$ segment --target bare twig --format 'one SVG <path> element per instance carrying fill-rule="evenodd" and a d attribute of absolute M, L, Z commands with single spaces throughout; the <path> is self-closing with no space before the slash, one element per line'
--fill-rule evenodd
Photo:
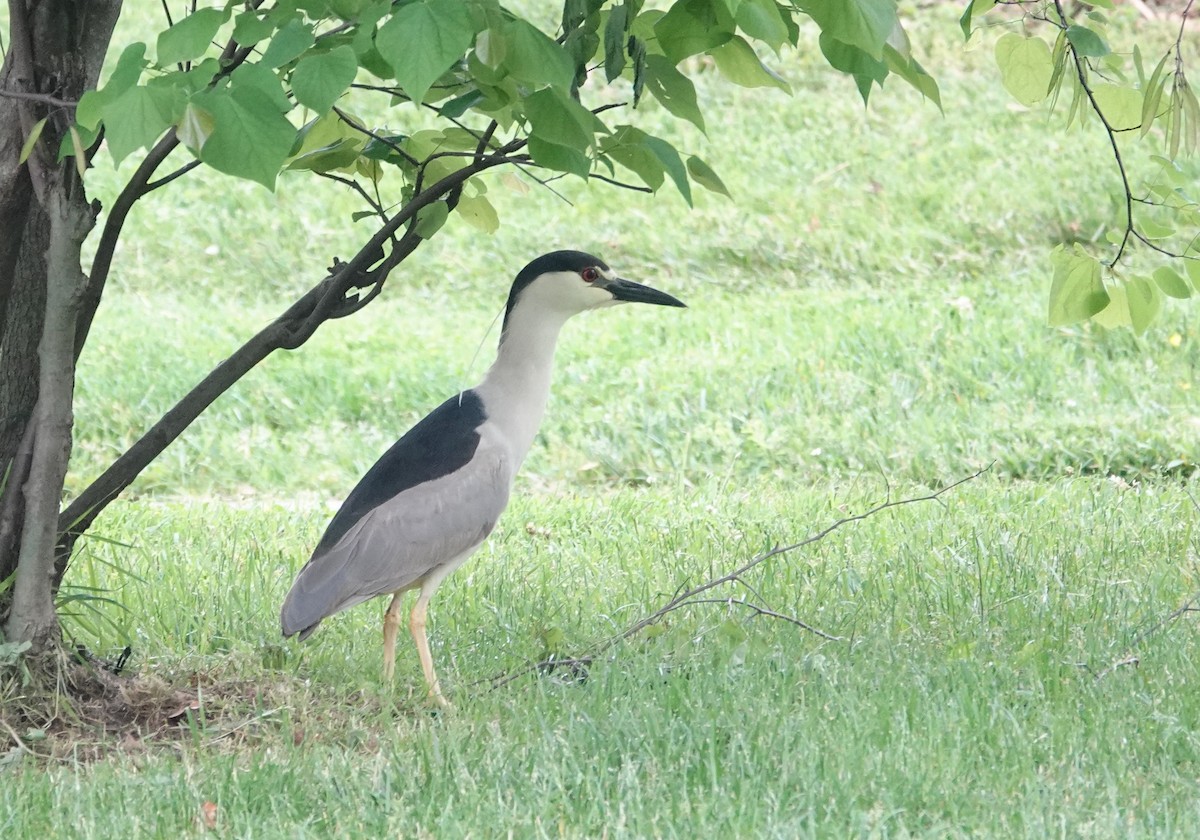
<path fill-rule="evenodd" d="M 799 619 L 753 603 L 746 600 L 731 598 L 707 598 L 690 600 L 681 603 L 674 609 L 701 604 L 716 604 L 735 605 L 747 608 L 753 611 L 758 615 L 781 620 L 790 623 L 829 641 L 845 641 L 844 637 L 836 636 L 821 630 Z"/>
<path fill-rule="evenodd" d="M 16 99 L 31 101 L 53 107 L 66 108 L 75 108 L 78 103 L 73 101 L 65 100 L 47 94 L 30 92 L 25 92 L 0 89 L 0 96 Z"/>
<path fill-rule="evenodd" d="M 1200 612 L 1200 591 L 1192 595 L 1183 605 L 1172 611 L 1136 636 L 1129 644 L 1122 655 L 1116 660 L 1098 672 L 1093 672 L 1094 679 L 1098 681 L 1121 667 L 1138 665 L 1140 661 L 1138 656 L 1133 652 L 1140 644 L 1163 628 L 1183 615 L 1190 612 Z"/>
<path fill-rule="evenodd" d="M 412 165 L 419 166 L 421 162 L 392 140 L 376 133 L 358 122 L 335 105 L 331 109 L 344 123 L 353 129 L 378 142 L 385 145 Z"/>
<path fill-rule="evenodd" d="M 201 165 L 202 161 L 198 159 L 193 160 L 181 166 L 171 173 L 163 177 L 147 183 L 142 192 L 143 196 L 168 184 Z"/>
<path fill-rule="evenodd" d="M 355 179 L 343 176 L 330 172 L 315 172 L 318 176 L 341 184 L 348 187 L 358 193 L 361 198 L 371 207 L 375 215 L 379 216 L 383 223 L 387 223 L 389 219 L 381 202 L 373 196 Z"/>
<path fill-rule="evenodd" d="M 1125 199 L 1126 225 L 1123 237 L 1116 254 L 1109 265 L 1113 267 L 1119 262 L 1134 231 L 1133 206 L 1132 191 L 1115 130 L 1102 110 L 1088 81 L 1085 61 L 1068 39 L 1066 45 L 1076 71 L 1077 78 L 1093 111 L 1100 121 L 1108 137 L 1118 171 Z M 1068 22 L 1061 0 L 1054 0 L 1055 9 L 1059 18 L 1058 26 L 1064 33 L 1068 28 Z"/>
<path fill-rule="evenodd" d="M 627 183 L 596 173 L 590 173 L 589 178 L 601 181 L 628 190 L 645 193 L 652 193 L 655 191 L 647 186 Z"/>
<path fill-rule="evenodd" d="M 889 509 L 924 502 L 942 502 L 942 496 L 975 479 L 991 469 L 991 464 L 965 477 L 925 495 L 894 500 L 890 498 L 860 513 L 841 518 L 806 538 L 786 546 L 777 546 L 754 557 L 735 570 L 692 587 L 680 586 L 668 602 L 654 612 L 635 622 L 622 632 L 599 643 L 590 652 L 571 658 L 553 656 L 538 662 L 530 663 L 512 672 L 495 676 L 474 684 L 488 683 L 493 690 L 529 674 L 568 664 L 586 665 L 615 646 L 654 624 L 673 611 L 696 604 L 718 604 L 737 605 L 750 609 L 763 616 L 779 619 L 795 625 L 829 641 L 845 641 L 842 637 L 834 636 L 800 620 L 742 599 L 726 598 L 698 597 L 724 584 L 734 582 L 745 584 L 741 579 L 745 573 L 774 558 L 818 542 L 845 525 L 856 523 Z"/>

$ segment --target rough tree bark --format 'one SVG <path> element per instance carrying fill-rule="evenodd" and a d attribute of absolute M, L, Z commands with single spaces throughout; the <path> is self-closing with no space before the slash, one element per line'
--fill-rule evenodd
<path fill-rule="evenodd" d="M 37 649 L 52 646 L 59 640 L 53 601 L 54 558 L 58 513 L 70 447 L 75 364 L 75 341 L 87 280 L 81 268 L 81 245 L 96 218 L 72 159 L 59 163 L 56 153 L 72 122 L 70 104 L 95 85 L 121 6 L 121 0 L 9 0 L 10 41 L 0 73 L 0 380 L 0 555 L 0 581 L 13 583 L 0 586 L 0 619 L 10 640 L 32 641 Z M 19 162 L 21 146 L 39 120 L 45 119 L 44 130 L 27 163 Z"/>

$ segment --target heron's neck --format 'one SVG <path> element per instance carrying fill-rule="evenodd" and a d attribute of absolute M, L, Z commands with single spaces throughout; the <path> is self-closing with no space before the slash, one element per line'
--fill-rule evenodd
<path fill-rule="evenodd" d="M 566 317 L 547 312 L 523 312 L 518 308 L 512 312 L 500 341 L 497 358 L 476 390 L 483 401 L 489 420 L 497 425 L 512 445 L 515 459 L 514 470 L 523 461 L 533 442 L 544 414 L 550 388 L 556 342 Z"/>

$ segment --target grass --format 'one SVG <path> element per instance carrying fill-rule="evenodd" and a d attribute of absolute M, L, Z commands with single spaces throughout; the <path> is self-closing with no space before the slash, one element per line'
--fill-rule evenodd
<path fill-rule="evenodd" d="M 213 812 L 219 833 L 237 837 L 418 836 L 1188 836 L 1197 816 L 1197 640 L 1188 615 L 1140 638 L 1197 590 L 1195 507 L 1189 495 L 1199 421 L 1193 404 L 1200 336 L 1183 305 L 1145 335 L 1044 327 L 1047 252 L 1055 237 L 1100 230 L 1113 184 L 1102 141 L 1009 109 L 985 48 L 962 53 L 949 15 L 933 11 L 915 32 L 944 91 L 945 117 L 897 84 L 863 110 L 851 86 L 802 53 L 781 63 L 798 96 L 739 91 L 704 78 L 709 133 L 676 135 L 723 173 L 737 204 L 702 195 L 691 212 L 673 196 L 643 197 L 561 181 L 572 207 L 541 191 L 492 190 L 506 225 L 491 239 L 454 227 L 417 253 L 381 299 L 354 319 L 325 326 L 302 352 L 275 356 L 219 402 L 103 516 L 68 578 L 68 594 L 106 593 L 125 607 L 72 602 L 69 631 L 96 651 L 132 645 L 138 672 L 200 695 L 201 713 L 177 735 L 126 741 L 29 742 L 58 760 L 8 755 L 0 830 L 10 836 L 176 836 L 201 834 Z M 629 308 L 581 317 L 564 331 L 549 414 L 497 533 L 442 589 L 431 611 L 434 654 L 456 712 L 433 716 L 423 706 L 416 658 L 402 648 L 395 689 L 379 678 L 378 609 L 362 606 L 334 618 L 305 646 L 279 640 L 278 603 L 339 498 L 401 430 L 486 367 L 495 334 L 481 342 L 516 270 L 537 252 L 568 245 L 598 251 L 624 272 L 686 299 L 686 312 Z M 135 218 L 80 372 L 72 487 L 76 492 L 175 398 L 357 242 L 347 197 L 290 177 L 276 195 L 195 172 Z M 555 673 L 488 690 L 486 679 L 552 653 L 586 650 L 659 607 L 682 583 L 701 581 L 887 497 L 917 496 L 993 462 L 992 470 L 945 500 L 889 511 L 759 567 L 746 581 L 771 607 L 845 639 L 834 643 L 730 605 L 694 606 L 608 652 L 579 684 Z M 111 195 L 121 175 L 101 170 L 97 189 Z M 1141 663 L 1093 676 L 1132 653 Z"/>

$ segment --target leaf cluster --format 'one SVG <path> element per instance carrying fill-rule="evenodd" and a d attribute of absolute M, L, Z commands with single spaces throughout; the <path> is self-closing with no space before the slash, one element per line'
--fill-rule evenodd
<path fill-rule="evenodd" d="M 1053 272 L 1048 311 L 1050 324 L 1059 326 L 1091 319 L 1106 327 L 1131 326 L 1138 334 L 1150 327 L 1162 309 L 1165 298 L 1187 299 L 1200 291 L 1200 197 L 1182 161 L 1200 149 L 1200 103 L 1186 76 L 1185 33 L 1191 4 L 1182 12 L 1175 41 L 1161 51 L 1152 69 L 1137 42 L 1113 49 L 1109 32 L 1113 0 L 1093 0 L 1079 11 L 1069 12 L 1060 0 L 998 4 L 990 0 L 972 0 L 962 16 L 962 27 L 968 37 L 981 14 L 1002 15 L 1018 9 L 1021 31 L 1008 31 L 996 40 L 994 50 L 1003 86 L 1025 107 L 1066 102 L 1065 125 L 1103 131 L 1110 144 L 1119 177 L 1118 201 L 1124 216 L 1104 233 L 1103 240 L 1115 249 L 1106 261 L 1080 243 L 1056 248 L 1051 256 Z M 1153 263 L 1148 270 L 1130 270 L 1125 263 L 1134 245 L 1141 248 Z M 1139 183 L 1132 175 L 1129 160 L 1139 151 L 1153 174 Z M 1037 33 L 1049 30 L 1049 41 Z"/>
<path fill-rule="evenodd" d="M 863 98 L 894 73 L 938 103 L 938 87 L 913 56 L 893 0 L 804 0 L 787 4 L 769 0 L 679 0 L 666 9 L 645 8 L 643 0 L 565 0 L 558 26 L 549 32 L 492 0 L 231 0 L 222 5 L 197 9 L 159 34 L 153 50 L 144 42 L 127 45 L 103 88 L 84 95 L 77 110 L 79 142 L 60 154 L 77 154 L 103 134 L 109 153 L 118 162 L 172 132 L 198 160 L 222 172 L 271 187 L 282 170 L 305 170 L 351 183 L 373 208 L 361 216 L 387 217 L 379 183 L 389 173 L 400 176 L 399 203 L 486 155 L 501 155 L 539 181 L 568 174 L 653 192 L 669 181 L 690 205 L 693 184 L 728 195 L 724 182 L 703 159 L 610 113 L 627 114 L 650 102 L 704 131 L 706 121 L 692 76 L 713 70 L 738 86 L 791 89 L 760 57 L 760 49 L 775 53 L 800 41 L 800 16 L 808 16 L 821 28 L 820 48 L 832 67 L 854 77 Z M 423 207 L 414 223 L 422 238 L 432 236 L 453 211 L 480 230 L 493 231 L 500 222 L 479 178 L 473 178 L 452 197 Z M 374 124 L 351 107 L 365 114 L 386 114 L 386 124 Z M 363 104 L 369 96 L 383 97 L 387 108 Z"/>

